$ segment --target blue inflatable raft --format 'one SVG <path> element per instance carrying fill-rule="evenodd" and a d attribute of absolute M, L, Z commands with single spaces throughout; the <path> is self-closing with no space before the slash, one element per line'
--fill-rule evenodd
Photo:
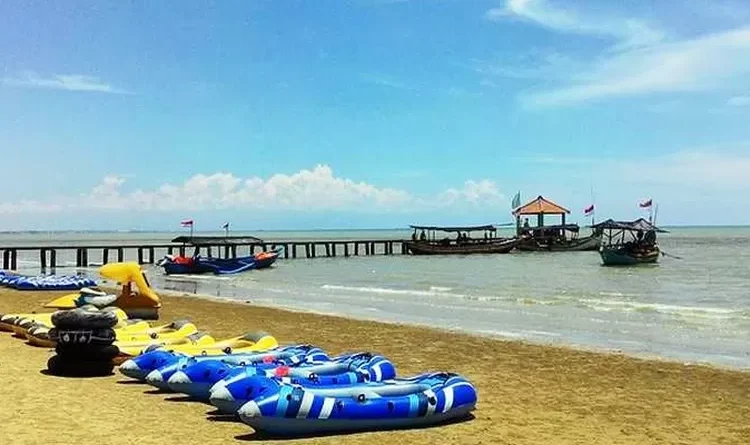
<path fill-rule="evenodd" d="M 181 370 L 172 375 L 168 382 L 169 387 L 174 391 L 186 394 L 196 399 L 208 401 L 212 387 L 220 381 L 227 378 L 233 381 L 242 380 L 243 376 L 248 376 L 258 374 L 271 376 L 279 375 L 285 383 L 294 381 L 325 385 L 340 384 L 342 385 L 365 381 L 387 379 L 395 377 L 395 368 L 393 364 L 382 356 L 373 355 L 369 353 L 349 354 L 331 359 L 326 363 L 313 364 L 307 363 L 301 363 L 288 365 L 270 364 L 243 366 L 238 366 L 216 361 L 196 363 Z"/>
<path fill-rule="evenodd" d="M 176 373 L 198 363 L 215 363 L 217 368 L 233 366 L 248 366 L 274 368 L 283 365 L 291 365 L 305 363 L 316 363 L 330 361 L 329 357 L 322 349 L 308 345 L 298 345 L 279 348 L 275 350 L 261 353 L 231 354 L 216 356 L 198 356 L 194 357 L 184 356 L 179 357 L 176 361 L 172 360 L 167 364 L 154 369 L 147 374 L 145 379 L 148 384 L 164 390 L 171 389 L 168 383 L 169 379 Z"/>
<path fill-rule="evenodd" d="M 477 397 L 476 389 L 469 381 L 458 375 L 450 373 L 429 373 L 406 379 L 397 379 L 381 382 L 374 382 L 338 387 L 305 387 L 300 385 L 283 383 L 279 379 L 260 376 L 251 377 L 253 385 L 253 399 L 244 404 L 238 411 L 240 419 L 257 431 L 274 436 L 296 436 L 338 432 L 423 427 L 465 417 L 475 408 Z"/>
<path fill-rule="evenodd" d="M 79 290 L 86 287 L 93 287 L 97 284 L 93 279 L 89 278 L 72 275 L 49 275 L 31 276 L 11 274 L 0 272 L 0 285 L 18 290 Z"/>
<path fill-rule="evenodd" d="M 234 414 L 245 403 L 251 399 L 253 383 L 252 376 L 257 375 L 262 375 L 279 378 L 282 383 L 296 384 L 308 387 L 331 386 L 342 386 L 371 381 L 376 382 L 396 378 L 396 372 L 394 364 L 382 356 L 369 353 L 355 353 L 334 358 L 330 362 L 317 365 L 267 369 L 263 370 L 247 367 L 236 370 L 214 384 L 210 389 L 209 401 L 223 413 Z M 198 374 L 198 368 L 192 374 Z"/>

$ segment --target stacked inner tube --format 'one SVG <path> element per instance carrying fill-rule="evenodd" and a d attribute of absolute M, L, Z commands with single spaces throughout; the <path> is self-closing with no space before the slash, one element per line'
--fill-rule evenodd
<path fill-rule="evenodd" d="M 51 319 L 54 326 L 49 332 L 50 339 L 56 342 L 56 354 L 49 359 L 47 366 L 51 374 L 61 376 L 69 376 L 86 377 L 110 375 L 114 367 L 112 360 L 119 352 L 118 348 L 113 344 L 116 338 L 116 334 L 113 328 L 118 322 L 117 314 L 110 311 L 92 311 L 80 309 L 76 309 L 56 312 Z"/>

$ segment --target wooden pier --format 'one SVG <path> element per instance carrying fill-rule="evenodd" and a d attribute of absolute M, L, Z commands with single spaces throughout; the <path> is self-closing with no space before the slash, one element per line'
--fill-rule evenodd
<path fill-rule="evenodd" d="M 168 243 L 136 245 L 121 245 L 111 244 L 76 246 L 65 245 L 37 246 L 20 246 L 0 247 L 2 254 L 2 268 L 6 270 L 17 270 L 20 256 L 26 261 L 37 259 L 41 269 L 54 268 L 64 265 L 72 268 L 73 264 L 59 264 L 60 258 L 64 253 L 75 253 L 75 267 L 87 267 L 93 264 L 106 264 L 111 262 L 136 261 L 140 264 L 154 264 L 165 255 L 201 255 L 218 258 L 232 258 L 249 255 L 262 251 L 283 248 L 282 259 L 304 259 L 382 255 L 406 254 L 405 241 L 401 239 L 343 240 L 293 240 L 287 241 L 265 240 L 249 237 L 236 238 L 210 237 L 192 238 L 180 237 Z"/>

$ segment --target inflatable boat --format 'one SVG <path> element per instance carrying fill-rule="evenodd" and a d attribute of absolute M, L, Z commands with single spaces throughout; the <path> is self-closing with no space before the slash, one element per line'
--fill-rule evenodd
<path fill-rule="evenodd" d="M 206 378 L 217 382 L 218 369 L 230 372 L 235 367 L 244 367 L 270 369 L 281 365 L 310 363 L 311 364 L 329 361 L 329 357 L 321 349 L 307 345 L 295 346 L 266 351 L 261 354 L 234 354 L 213 357 L 207 356 L 187 357 L 162 367 L 155 369 L 146 376 L 146 382 L 151 385 L 164 390 L 172 390 L 168 382 L 174 374 L 198 363 L 209 362 L 215 364 Z"/>
<path fill-rule="evenodd" d="M 86 287 L 96 286 L 96 282 L 92 279 L 74 275 L 47 275 L 31 276 L 14 274 L 10 274 L 0 271 L 0 285 L 18 290 L 77 290 Z"/>
<path fill-rule="evenodd" d="M 335 358 L 327 363 L 314 364 L 284 365 L 273 364 L 267 367 L 253 366 L 236 367 L 248 375 L 257 373 L 267 375 L 281 375 L 283 381 L 291 381 L 296 380 L 309 382 L 315 384 L 327 385 L 336 382 L 343 384 L 365 381 L 372 379 L 391 378 L 395 377 L 395 368 L 391 362 L 380 356 L 374 356 L 369 353 L 358 353 Z M 186 394 L 196 399 L 208 401 L 211 388 L 220 381 L 230 377 L 233 381 L 239 377 L 231 376 L 234 367 L 218 361 L 208 362 L 204 361 L 189 366 L 175 373 L 168 381 L 168 386 L 172 391 Z"/>
<path fill-rule="evenodd" d="M 277 348 L 279 344 L 274 337 L 264 333 L 252 333 L 203 346 L 189 345 L 172 345 L 147 348 L 144 353 L 123 362 L 118 370 L 124 375 L 139 380 L 145 380 L 147 375 L 152 371 L 172 365 L 186 363 L 188 358 L 195 357 L 201 360 L 233 360 L 235 356 L 242 355 L 241 361 L 248 361 L 258 357 L 270 357 L 276 355 L 291 354 L 293 350 L 297 355 L 313 347 L 298 346 Z M 258 354 L 257 351 L 272 351 L 264 354 Z"/>
<path fill-rule="evenodd" d="M 264 375 L 268 377 L 276 377 L 283 383 L 295 384 L 312 387 L 333 386 L 343 386 L 372 381 L 376 382 L 395 378 L 396 372 L 394 365 L 388 360 L 381 356 L 366 352 L 346 355 L 334 358 L 326 363 L 290 367 L 286 366 L 278 366 L 268 369 L 243 368 L 228 375 L 214 384 L 210 389 L 210 402 L 222 412 L 229 414 L 235 413 L 243 404 L 252 399 L 252 389 L 254 382 L 251 377 L 255 375 Z M 188 369 L 183 371 L 193 379 L 206 379 L 201 374 L 199 369 Z"/>
<path fill-rule="evenodd" d="M 235 258 L 211 258 L 198 256 L 190 257 L 166 255 L 157 265 L 162 266 L 166 274 L 194 274 L 213 273 L 219 275 L 239 273 L 255 269 L 262 269 L 270 267 L 278 258 L 281 250 L 274 250 L 272 251 L 260 252 L 256 254 L 248 256 Z"/>
<path fill-rule="evenodd" d="M 312 387 L 283 383 L 280 379 L 261 376 L 252 376 L 252 398 L 237 411 L 240 419 L 257 431 L 276 436 L 298 436 L 340 432 L 424 427 L 467 416 L 475 407 L 477 399 L 476 389 L 468 380 L 456 374 L 448 373 L 429 373 L 406 379 L 397 379 L 344 386 Z"/>

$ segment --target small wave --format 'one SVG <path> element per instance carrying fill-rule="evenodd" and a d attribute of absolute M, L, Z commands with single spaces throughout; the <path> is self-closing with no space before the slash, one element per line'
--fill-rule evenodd
<path fill-rule="evenodd" d="M 427 297 L 446 297 L 468 301 L 484 302 L 503 301 L 514 301 L 516 298 L 510 298 L 497 296 L 477 295 L 473 295 L 447 292 L 452 288 L 437 288 L 441 290 L 436 290 L 434 286 L 427 290 L 405 289 L 396 289 L 376 287 L 358 287 L 326 284 L 321 286 L 321 289 L 329 290 L 386 295 L 397 295 Z"/>
<path fill-rule="evenodd" d="M 429 290 L 433 292 L 449 292 L 453 289 L 449 287 L 435 286 L 430 286 Z"/>
<path fill-rule="evenodd" d="M 629 312 L 652 313 L 657 313 L 693 317 L 699 317 L 719 319 L 726 319 L 738 316 L 742 316 L 742 311 L 726 308 L 672 305 L 657 303 L 639 303 L 627 301 L 588 299 L 580 299 L 579 301 L 588 307 L 595 310 L 602 311 L 614 311 L 619 310 Z"/>

